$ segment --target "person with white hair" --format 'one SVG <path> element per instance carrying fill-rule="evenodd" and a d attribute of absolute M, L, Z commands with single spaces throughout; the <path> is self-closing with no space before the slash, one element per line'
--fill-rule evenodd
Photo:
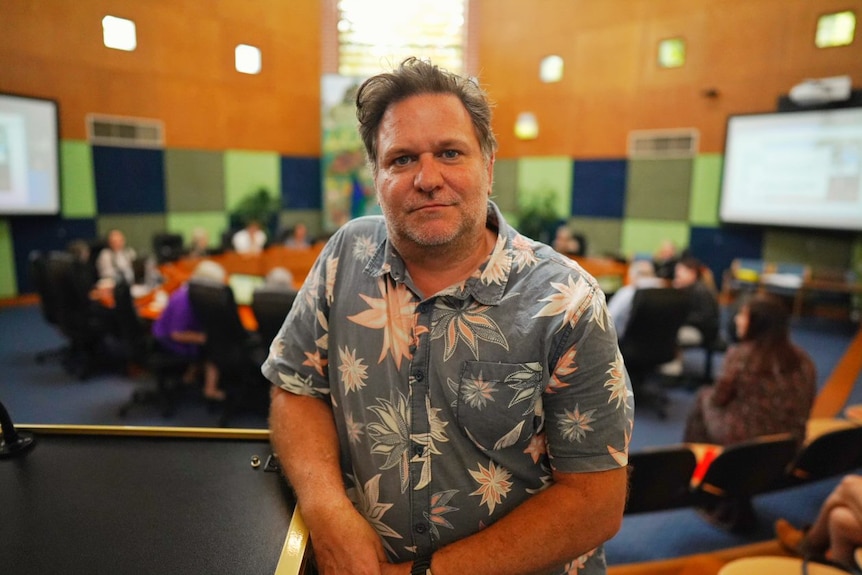
<path fill-rule="evenodd" d="M 194 360 L 193 367 L 184 378 L 188 384 L 195 378 L 200 367 L 199 360 L 202 348 L 207 339 L 198 319 L 195 315 L 190 301 L 188 283 L 187 281 L 172 293 L 165 308 L 152 327 L 152 333 L 161 347 L 170 352 Z M 218 386 L 219 373 L 216 365 L 209 361 L 204 361 L 202 366 L 204 371 L 204 381 L 203 394 L 206 399 L 213 401 L 223 401 L 226 394 Z M 218 283 L 225 283 L 227 275 L 225 269 L 219 264 L 211 260 L 203 260 L 195 267 L 191 279 L 201 279 Z"/>

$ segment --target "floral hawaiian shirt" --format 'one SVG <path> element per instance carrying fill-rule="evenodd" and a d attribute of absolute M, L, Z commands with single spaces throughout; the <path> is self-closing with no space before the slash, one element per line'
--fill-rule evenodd
<path fill-rule="evenodd" d="M 551 469 L 563 472 L 589 472 L 625 467 L 633 420 L 633 397 L 604 298 L 594 279 L 572 260 L 508 227 L 496 206 L 489 201 L 488 227 L 497 230 L 498 241 L 489 259 L 468 280 L 424 299 L 418 296 L 402 260 L 387 239 L 385 223 L 380 216 L 363 217 L 347 223 L 329 241 L 309 275 L 262 368 L 266 377 L 289 392 L 330 400 L 342 449 L 342 467 L 351 499 L 377 531 L 392 561 L 409 561 L 490 525 L 552 482 Z M 554 573 L 605 573 L 602 547 L 570 561 Z"/>

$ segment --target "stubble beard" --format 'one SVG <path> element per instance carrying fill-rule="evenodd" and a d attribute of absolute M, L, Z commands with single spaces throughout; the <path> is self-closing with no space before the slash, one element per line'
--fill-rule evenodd
<path fill-rule="evenodd" d="M 435 257 L 456 256 L 467 253 L 481 241 L 487 216 L 487 205 L 481 205 L 481 214 L 476 211 L 459 211 L 458 224 L 452 225 L 451 218 L 436 218 L 425 221 L 410 221 L 410 217 L 397 217 L 386 207 L 381 205 L 390 235 L 396 248 L 404 255 L 408 256 L 411 254 Z"/>

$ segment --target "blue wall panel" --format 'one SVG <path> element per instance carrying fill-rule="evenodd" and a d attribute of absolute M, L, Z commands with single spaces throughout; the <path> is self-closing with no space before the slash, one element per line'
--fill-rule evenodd
<path fill-rule="evenodd" d="M 319 158 L 286 157 L 281 156 L 281 186 L 282 208 L 287 210 L 318 209 L 322 208 L 321 170 Z"/>
<path fill-rule="evenodd" d="M 623 218 L 626 187 L 627 165 L 626 160 L 577 160 L 574 164 L 572 191 L 572 215 L 577 216 L 611 218 Z"/>
<path fill-rule="evenodd" d="M 709 228 L 703 227 L 691 227 L 689 249 L 692 255 L 708 266 L 713 273 L 716 282 L 720 288 L 723 271 L 729 268 L 733 258 L 761 258 L 763 247 L 763 228 L 743 227 Z"/>
<path fill-rule="evenodd" d="M 92 154 L 98 213 L 102 215 L 111 214 L 164 213 L 166 204 L 165 193 L 164 150 L 93 146 Z"/>

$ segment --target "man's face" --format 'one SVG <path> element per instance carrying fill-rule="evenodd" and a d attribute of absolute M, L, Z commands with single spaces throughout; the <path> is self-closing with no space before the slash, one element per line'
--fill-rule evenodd
<path fill-rule="evenodd" d="M 124 235 L 120 232 L 115 230 L 111 232 L 108 237 L 108 243 L 111 249 L 115 251 L 122 250 L 125 246 L 125 239 Z"/>
<path fill-rule="evenodd" d="M 391 105 L 384 114 L 378 133 L 377 170 L 374 177 L 378 198 L 394 243 L 402 250 L 418 247 L 472 247 L 484 231 L 487 212 L 487 200 L 491 192 L 493 160 L 485 162 L 468 113 L 456 96 L 447 94 L 421 94 Z"/>

